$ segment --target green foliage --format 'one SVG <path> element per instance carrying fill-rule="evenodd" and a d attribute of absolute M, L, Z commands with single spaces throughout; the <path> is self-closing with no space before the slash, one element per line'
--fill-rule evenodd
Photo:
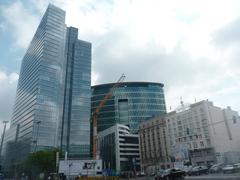
<path fill-rule="evenodd" d="M 27 159 L 24 166 L 25 166 L 25 171 L 30 173 L 31 174 L 37 174 L 41 173 L 48 174 L 56 171 L 56 153 L 60 151 L 56 149 L 52 149 L 54 150 L 44 150 L 35 152 L 30 154 Z M 63 153 L 59 153 L 60 158 L 63 157 Z"/>

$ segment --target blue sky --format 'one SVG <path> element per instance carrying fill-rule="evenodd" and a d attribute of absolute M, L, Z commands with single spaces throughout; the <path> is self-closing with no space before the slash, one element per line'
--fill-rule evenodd
<path fill-rule="evenodd" d="M 21 60 L 48 4 L 50 2 L 66 10 L 66 25 L 79 28 L 79 38 L 93 43 L 92 84 L 104 83 L 116 81 L 123 71 L 127 77 L 127 81 L 146 81 L 161 82 L 165 84 L 166 101 L 168 109 L 178 107 L 181 95 L 185 102 L 193 103 L 195 98 L 199 100 L 208 99 L 221 107 L 231 106 L 235 110 L 240 111 L 240 70 L 239 52 L 240 36 L 240 1 L 236 0 L 181 0 L 171 0 L 167 1 L 161 0 L 82 0 L 50 0 L 6 0 L 0 2 L 0 52 L 1 56 L 0 63 L 0 120 L 10 120 L 16 90 L 18 74 L 20 70 Z"/>
<path fill-rule="evenodd" d="M 0 6 L 1 11 L 0 16 L 0 38 L 2 43 L 0 43 L 0 49 L 1 57 L 0 66 L 0 70 L 8 74 L 12 72 L 17 72 L 17 74 L 20 70 L 21 60 L 26 50 L 26 49 L 16 44 L 15 32 L 16 30 L 10 23 L 6 21 L 6 16 L 8 13 L 3 12 L 7 9 L 4 8 L 10 8 L 13 3 L 16 3 L 16 1 L 9 0 L 5 1 L 1 1 Z M 27 5 L 23 4 L 22 5 L 27 7 Z"/>

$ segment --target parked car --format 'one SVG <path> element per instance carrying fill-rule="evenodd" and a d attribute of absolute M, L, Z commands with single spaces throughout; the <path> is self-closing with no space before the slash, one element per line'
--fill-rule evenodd
<path fill-rule="evenodd" d="M 223 173 L 235 173 L 240 171 L 240 163 L 235 163 L 237 164 L 229 164 L 222 168 Z"/>
<path fill-rule="evenodd" d="M 155 180 L 173 180 L 180 179 L 184 179 L 184 178 L 186 174 L 184 173 L 186 172 L 178 169 L 165 169 L 167 170 L 162 170 L 158 172 L 155 176 Z"/>
<path fill-rule="evenodd" d="M 185 171 L 186 175 L 190 174 L 188 173 L 194 168 L 191 166 L 184 166 L 181 170 Z"/>
<path fill-rule="evenodd" d="M 136 175 L 140 177 L 146 176 L 147 175 L 143 172 L 141 172 Z"/>
<path fill-rule="evenodd" d="M 234 173 L 235 169 L 233 165 L 231 164 L 230 164 L 226 165 L 226 166 L 222 168 L 223 173 Z"/>
<path fill-rule="evenodd" d="M 154 177 L 157 173 L 156 172 L 152 172 L 150 175 L 150 176 Z"/>
<path fill-rule="evenodd" d="M 189 176 L 194 175 L 208 174 L 208 168 L 205 166 L 196 166 L 192 168 L 188 173 L 188 175 L 191 175 Z"/>
<path fill-rule="evenodd" d="M 4 174 L 2 173 L 0 173 L 0 180 L 4 180 Z"/>
<path fill-rule="evenodd" d="M 222 169 L 225 165 L 222 163 L 217 163 L 219 164 L 214 164 L 214 165 L 210 167 L 209 172 L 210 173 L 218 173 L 222 171 Z"/>
<path fill-rule="evenodd" d="M 236 167 L 238 173 L 240 170 L 240 163 L 237 163 L 233 165 Z"/>

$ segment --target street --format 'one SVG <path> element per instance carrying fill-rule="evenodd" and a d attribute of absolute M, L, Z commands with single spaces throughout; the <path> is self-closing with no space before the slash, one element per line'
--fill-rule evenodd
<path fill-rule="evenodd" d="M 212 174 L 197 176 L 189 176 L 185 177 L 185 180 L 240 180 L 240 173 L 235 173 L 237 174 Z M 145 176 L 147 177 L 142 177 L 131 179 L 129 180 L 154 180 L 154 178 L 153 177 Z"/>
<path fill-rule="evenodd" d="M 240 180 L 240 174 L 238 173 L 236 174 L 212 174 L 197 176 L 188 176 L 184 179 L 189 180 Z"/>

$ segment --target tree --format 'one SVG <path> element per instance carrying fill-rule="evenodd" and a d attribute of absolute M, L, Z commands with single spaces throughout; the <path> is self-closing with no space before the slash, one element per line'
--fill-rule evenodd
<path fill-rule="evenodd" d="M 60 151 L 58 149 L 54 149 L 52 150 L 44 150 L 35 152 L 30 154 L 24 164 L 24 168 L 27 173 L 32 175 L 34 177 L 40 173 L 45 173 L 43 174 L 47 175 L 50 173 L 56 172 L 56 153 Z M 63 153 L 60 153 L 59 157 L 63 157 Z"/>

